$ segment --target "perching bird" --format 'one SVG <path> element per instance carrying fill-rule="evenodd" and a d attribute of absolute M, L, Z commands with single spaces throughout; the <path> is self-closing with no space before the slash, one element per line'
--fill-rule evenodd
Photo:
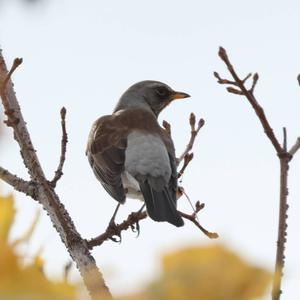
<path fill-rule="evenodd" d="M 142 81 L 131 86 L 121 97 L 112 115 L 108 115 L 101 117 L 94 123 L 90 133 L 86 152 L 91 166 L 97 178 L 109 194 L 120 203 L 124 203 L 127 196 L 145 201 L 148 215 L 155 221 L 166 221 L 176 226 L 183 226 L 183 221 L 176 208 L 177 175 L 175 151 L 171 137 L 159 124 L 157 119 L 160 112 L 175 99 L 191 97 L 188 94 L 174 91 L 166 84 L 156 81 Z"/>

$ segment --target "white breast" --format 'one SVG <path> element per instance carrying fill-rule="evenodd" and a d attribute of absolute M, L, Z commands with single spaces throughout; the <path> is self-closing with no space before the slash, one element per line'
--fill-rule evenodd
<path fill-rule="evenodd" d="M 143 195 L 142 194 L 140 190 L 138 181 L 126 171 L 124 171 L 121 175 L 122 182 L 123 186 L 126 191 L 126 196 L 130 198 L 137 199 L 143 201 L 144 201 Z"/>

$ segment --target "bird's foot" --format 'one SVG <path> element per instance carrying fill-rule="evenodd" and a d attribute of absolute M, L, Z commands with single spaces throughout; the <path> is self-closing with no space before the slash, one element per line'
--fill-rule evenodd
<path fill-rule="evenodd" d="M 135 237 L 138 237 L 140 233 L 140 227 L 139 222 L 140 218 L 139 218 L 140 216 L 143 212 L 143 210 L 145 206 L 145 204 L 143 204 L 143 207 L 142 205 L 141 209 L 136 212 L 132 213 L 132 217 L 135 221 L 135 223 L 131 225 L 131 229 L 132 231 L 137 233 L 137 236 Z"/>
<path fill-rule="evenodd" d="M 137 233 L 136 238 L 138 237 L 140 233 L 140 228 L 139 221 L 138 219 L 135 223 L 130 225 L 132 232 Z M 138 212 L 133 213 L 136 215 L 137 215 L 140 213 Z"/>
<path fill-rule="evenodd" d="M 122 241 L 121 231 L 118 226 L 115 222 L 114 219 L 111 219 L 108 226 L 106 231 L 110 231 L 112 234 L 112 236 L 108 238 L 114 242 L 121 243 Z"/>
<path fill-rule="evenodd" d="M 114 212 L 112 217 L 111 218 L 108 226 L 106 231 L 107 231 L 111 232 L 112 236 L 108 238 L 115 242 L 121 243 L 122 239 L 121 235 L 121 231 L 118 226 L 115 222 L 116 215 L 119 209 L 120 205 L 120 203 L 119 202 Z M 117 236 L 117 238 L 115 237 L 113 236 Z"/>

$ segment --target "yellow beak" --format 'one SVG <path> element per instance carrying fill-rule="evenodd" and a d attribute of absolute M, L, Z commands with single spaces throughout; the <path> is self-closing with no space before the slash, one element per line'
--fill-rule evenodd
<path fill-rule="evenodd" d="M 180 99 L 186 98 L 190 97 L 190 95 L 186 93 L 182 92 L 179 92 L 175 91 L 171 96 L 171 100 Z"/>

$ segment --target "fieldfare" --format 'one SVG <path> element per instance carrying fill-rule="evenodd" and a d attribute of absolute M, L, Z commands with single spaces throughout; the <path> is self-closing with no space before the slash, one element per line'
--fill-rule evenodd
<path fill-rule="evenodd" d="M 184 224 L 182 219 L 176 208 L 177 175 L 175 151 L 173 142 L 170 136 L 159 124 L 157 119 L 160 112 L 175 99 L 186 98 L 190 96 L 186 93 L 173 91 L 167 84 L 156 81 L 142 81 L 131 86 L 121 97 L 114 110 L 113 114 L 100 117 L 93 125 L 89 135 L 88 143 L 86 152 L 91 166 L 95 175 L 109 194 L 120 203 L 124 203 L 126 197 L 139 199 L 145 202 L 148 215 L 155 221 L 166 221 L 178 227 Z"/>

